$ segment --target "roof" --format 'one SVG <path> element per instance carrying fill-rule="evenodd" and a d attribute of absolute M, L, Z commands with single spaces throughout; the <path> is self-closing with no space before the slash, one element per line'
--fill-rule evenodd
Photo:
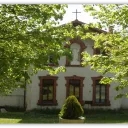
<path fill-rule="evenodd" d="M 107 32 L 101 29 L 95 28 L 93 28 L 89 27 L 89 30 L 94 32 L 103 33 L 107 33 Z M 75 27 L 79 25 L 85 24 L 87 24 L 83 22 L 78 20 L 78 19 L 75 20 L 70 22 L 74 25 L 72 26 L 76 26 Z"/>

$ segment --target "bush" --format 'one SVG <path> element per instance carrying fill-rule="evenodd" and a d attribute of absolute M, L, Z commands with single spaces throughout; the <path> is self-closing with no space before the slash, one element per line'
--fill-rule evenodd
<path fill-rule="evenodd" d="M 81 105 L 75 96 L 71 95 L 73 96 L 69 96 L 66 100 L 63 106 L 62 107 L 62 108 L 59 114 L 60 117 L 66 119 L 77 119 L 84 114 L 84 111 Z"/>

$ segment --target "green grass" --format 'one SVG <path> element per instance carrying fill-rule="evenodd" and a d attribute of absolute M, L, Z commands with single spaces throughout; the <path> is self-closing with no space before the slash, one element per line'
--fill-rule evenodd
<path fill-rule="evenodd" d="M 14 111 L 5 113 L 0 113 L 0 122 L 1 124 L 16 123 L 59 123 L 58 120 L 58 116 L 59 110 L 33 110 L 35 111 L 27 112 L 18 112 Z M 84 115 L 86 118 L 85 123 L 128 123 L 128 110 L 121 110 L 117 111 L 107 110 L 85 110 L 85 115 Z"/>
<path fill-rule="evenodd" d="M 34 112 L 26 112 L 28 113 L 20 112 L 7 112 L 9 113 L 4 113 L 0 114 L 0 123 L 58 123 L 58 116 L 56 115 L 44 114 L 40 114 L 37 112 L 38 113 Z"/>

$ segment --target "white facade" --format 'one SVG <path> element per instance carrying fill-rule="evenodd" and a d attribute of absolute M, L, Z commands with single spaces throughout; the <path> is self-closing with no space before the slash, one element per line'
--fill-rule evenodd
<path fill-rule="evenodd" d="M 16 89 L 13 93 L 7 96 L 0 96 L 0 107 L 4 106 L 8 106 L 15 107 L 23 108 L 24 104 L 24 90 L 22 89 Z"/>
<path fill-rule="evenodd" d="M 36 109 L 34 108 L 40 109 L 47 108 L 45 107 L 54 108 L 61 108 L 64 103 L 64 102 L 66 98 L 66 85 L 65 87 L 66 82 L 65 77 L 70 76 L 77 75 L 75 76 L 85 77 L 84 81 L 83 82 L 84 86 L 83 87 L 83 101 L 92 101 L 92 94 L 93 92 L 92 81 L 91 77 L 95 77 L 100 76 L 102 75 L 94 71 L 90 70 L 89 66 L 87 67 L 72 67 L 68 66 L 70 67 L 66 67 L 66 72 L 64 73 L 60 73 L 57 75 L 55 76 L 58 76 L 57 82 L 56 93 L 56 98 L 58 105 L 54 106 L 47 106 L 39 105 L 37 104 L 39 99 L 39 93 L 40 89 L 39 85 L 40 83 L 39 76 L 45 76 L 49 75 L 47 71 L 40 71 L 35 75 L 31 77 L 32 81 L 32 84 L 30 85 L 28 85 L 27 92 L 27 110 Z M 114 97 L 120 92 L 115 91 L 114 88 L 115 85 L 113 84 L 111 84 L 109 88 L 109 94 L 110 106 L 91 106 L 90 104 L 86 104 L 85 103 L 84 108 L 93 109 L 98 108 L 111 109 L 128 108 L 128 103 L 126 98 L 124 99 L 119 99 L 115 100 Z M 87 40 L 85 41 L 84 42 L 86 47 L 85 51 L 86 51 L 92 55 L 93 53 L 93 41 L 91 40 Z M 66 63 L 66 57 L 62 57 L 59 62 L 59 64 L 60 66 L 64 66 Z"/>
<path fill-rule="evenodd" d="M 42 109 L 47 107 L 52 108 L 61 108 L 66 98 L 66 81 L 65 77 L 70 77 L 76 75 L 74 76 L 84 77 L 83 84 L 83 93 L 82 95 L 84 103 L 86 101 L 92 101 L 93 99 L 93 85 L 92 87 L 93 82 L 92 77 L 96 77 L 101 76 L 101 74 L 91 70 L 89 66 L 87 67 L 73 67 L 69 66 L 67 67 L 66 68 L 66 72 L 64 73 L 61 72 L 54 76 L 58 76 L 56 90 L 56 95 L 57 105 L 53 106 L 42 105 L 38 105 L 38 101 L 40 96 L 40 81 L 39 76 L 45 76 L 49 75 L 48 71 L 39 71 L 36 75 L 32 76 L 31 77 L 32 83 L 29 85 L 27 85 L 26 96 L 26 104 L 27 110 L 38 109 Z M 114 87 L 116 86 L 113 84 L 111 84 L 109 88 L 109 96 L 110 105 L 108 106 L 93 106 L 89 104 L 82 105 L 85 107 L 83 108 L 91 109 L 100 108 L 107 109 L 111 109 L 128 108 L 128 100 L 127 98 L 123 98 L 115 100 L 114 97 L 120 92 L 115 91 Z M 10 106 L 23 107 L 24 105 L 24 91 L 23 89 L 19 89 L 15 91 L 10 95 L 8 96 L 0 96 L 0 106 Z M 70 63 L 73 65 L 79 65 L 80 61 L 80 48 L 79 43 L 78 45 L 77 42 L 71 45 L 71 47 L 70 47 L 73 53 L 73 61 Z M 86 47 L 85 50 L 86 51 L 91 55 L 93 55 L 93 50 L 94 42 L 91 40 L 90 39 L 83 41 L 83 42 Z M 59 65 L 61 66 L 65 66 L 66 64 L 66 58 L 64 55 L 59 61 Z M 128 91 L 128 89 L 126 89 L 123 91 Z"/>

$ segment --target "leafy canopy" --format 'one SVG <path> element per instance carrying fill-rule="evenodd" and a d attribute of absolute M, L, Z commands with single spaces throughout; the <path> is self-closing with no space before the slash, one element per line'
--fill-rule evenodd
<path fill-rule="evenodd" d="M 114 82 L 118 84 L 115 88 L 118 91 L 120 91 L 116 98 L 118 98 L 124 96 L 128 97 L 128 92 L 124 92 L 123 90 L 128 86 L 128 40 L 128 5 L 124 4 L 105 4 L 107 5 L 99 4 L 95 5 L 83 5 L 85 11 L 89 12 L 94 18 L 98 20 L 98 24 L 93 25 L 94 27 L 103 28 L 107 28 L 111 27 L 110 32 L 96 33 L 90 32 L 92 33 L 86 33 L 86 35 L 81 34 L 82 39 L 89 38 L 93 39 L 95 43 L 94 48 L 100 48 L 100 50 L 105 52 L 106 54 L 95 55 L 91 56 L 87 53 L 83 53 L 83 63 L 82 63 L 84 66 L 89 65 L 91 66 L 91 69 L 95 70 L 103 74 L 103 75 L 112 73 L 111 74 L 112 77 L 104 77 L 102 81 L 102 83 L 109 83 Z M 113 27 L 114 31 L 112 33 L 112 29 Z"/>
<path fill-rule="evenodd" d="M 23 87 L 25 79 L 29 82 L 30 80 L 30 76 L 35 73 L 39 70 L 47 70 L 51 72 L 52 73 L 57 73 L 60 71 L 64 71 L 64 67 L 57 67 L 56 69 L 49 66 L 48 67 L 49 60 L 49 56 L 52 55 L 54 56 L 54 62 L 57 66 L 60 56 L 68 55 L 70 53 L 68 49 L 64 48 L 64 43 L 62 42 L 66 42 L 66 38 L 70 36 L 69 32 L 70 28 L 70 25 L 66 26 L 67 25 L 63 25 L 56 27 L 54 26 L 57 26 L 60 20 L 62 20 L 67 5 L 54 4 L 54 5 L 50 4 L 50 5 L 45 4 L 31 5 L 20 5 L 16 4 L 12 5 L 4 4 L 0 6 L 0 61 L 0 93 L 6 94 L 10 92 L 14 89 L 18 87 Z"/>

